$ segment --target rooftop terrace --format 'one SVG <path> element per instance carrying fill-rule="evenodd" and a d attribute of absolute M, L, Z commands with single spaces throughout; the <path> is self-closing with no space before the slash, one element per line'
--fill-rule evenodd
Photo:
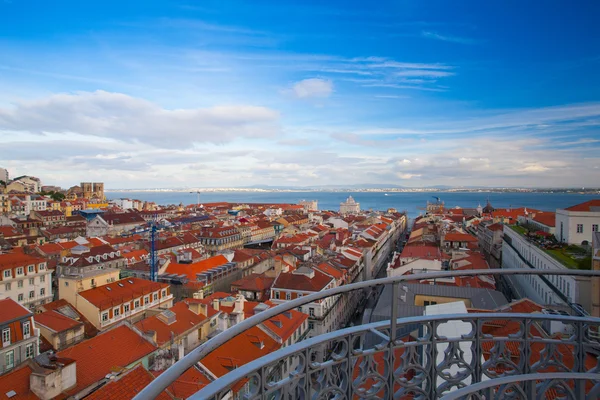
<path fill-rule="evenodd" d="M 574 245 L 569 245 L 557 242 L 553 235 L 544 234 L 532 227 L 525 225 L 507 225 L 514 231 L 542 250 L 569 269 L 591 270 L 591 248 L 587 249 L 583 247 Z"/>

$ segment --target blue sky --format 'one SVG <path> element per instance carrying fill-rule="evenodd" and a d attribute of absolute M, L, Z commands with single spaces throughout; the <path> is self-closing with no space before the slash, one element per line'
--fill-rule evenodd
<path fill-rule="evenodd" d="M 0 164 L 14 174 L 38 175 L 45 183 L 69 186 L 83 180 L 101 180 L 110 188 L 247 186 L 259 184 L 303 186 L 378 183 L 420 187 L 431 185 L 533 186 L 597 186 L 600 181 L 600 39 L 600 2 L 522 1 L 489 2 L 351 1 L 83 1 L 0 0 Z"/>

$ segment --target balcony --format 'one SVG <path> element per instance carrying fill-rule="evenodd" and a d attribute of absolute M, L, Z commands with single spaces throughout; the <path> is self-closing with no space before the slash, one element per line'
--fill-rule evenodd
<path fill-rule="evenodd" d="M 556 399 L 600 399 L 600 318 L 587 316 L 574 308 L 571 313 L 524 313 L 476 311 L 433 315 L 399 317 L 397 302 L 392 302 L 390 320 L 354 326 L 300 341 L 235 369 L 204 387 L 189 399 L 392 399 Z M 191 366 L 228 340 L 250 328 L 285 311 L 319 299 L 382 285 L 392 285 L 393 299 L 404 281 L 411 280 L 465 276 L 490 275 L 490 270 L 446 271 L 382 279 L 348 285 L 303 297 L 264 311 L 219 334 L 194 350 L 155 380 L 137 396 L 136 400 L 153 398 Z M 494 271 L 494 275 L 567 275 L 600 277 L 600 271 L 515 269 Z M 286 374 L 281 368 L 282 364 L 295 366 Z"/>

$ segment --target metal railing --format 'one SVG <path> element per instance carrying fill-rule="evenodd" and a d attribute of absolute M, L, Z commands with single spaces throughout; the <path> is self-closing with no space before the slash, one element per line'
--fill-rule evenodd
<path fill-rule="evenodd" d="M 566 275 L 600 277 L 600 271 L 507 269 L 501 270 L 441 271 L 360 282 L 301 297 L 261 312 L 214 337 L 191 352 L 162 374 L 136 396 L 136 400 L 154 398 L 191 366 L 199 362 L 208 354 L 237 335 L 281 313 L 323 298 L 382 285 L 392 285 L 391 315 L 389 320 L 339 330 L 304 340 L 246 364 L 217 379 L 190 398 L 195 399 L 218 399 L 236 397 L 247 399 L 309 399 L 334 398 L 338 399 L 415 398 L 434 399 L 464 387 L 508 376 L 550 373 L 591 374 L 600 378 L 600 343 L 591 333 L 600 329 L 600 318 L 539 314 L 486 313 L 442 315 L 398 318 L 397 294 L 401 282 L 461 276 L 494 275 Z M 573 376 L 573 389 L 577 395 L 595 393 L 596 386 Z M 506 334 L 492 335 L 487 333 L 490 326 L 500 326 L 512 323 L 513 330 Z M 546 333 L 548 324 L 562 324 L 567 335 L 559 336 Z M 454 336 L 444 335 L 445 327 L 457 325 L 461 326 L 462 332 Z M 397 337 L 397 333 L 407 326 L 413 331 L 409 337 Z M 293 366 L 288 374 L 278 371 L 283 361 Z M 233 394 L 231 388 L 240 382 L 244 382 L 242 391 Z M 515 385 L 529 385 L 529 381 L 523 381 Z M 469 398 L 486 398 L 476 394 Z"/>

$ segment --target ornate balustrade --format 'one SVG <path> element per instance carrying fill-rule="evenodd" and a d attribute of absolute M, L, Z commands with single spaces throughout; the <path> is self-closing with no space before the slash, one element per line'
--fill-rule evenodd
<path fill-rule="evenodd" d="M 533 398 L 597 399 L 600 395 L 600 343 L 596 334 L 600 328 L 600 318 L 580 316 L 483 312 L 398 318 L 395 300 L 391 308 L 390 320 L 346 328 L 304 340 L 237 368 L 208 385 L 194 395 L 191 399 L 394 399 L 490 399 L 494 398 L 527 399 Z M 160 376 L 137 396 L 135 400 L 153 398 L 187 369 L 213 350 L 236 335 L 278 314 L 318 299 L 385 284 L 393 285 L 393 300 L 401 282 L 455 276 L 490 275 L 490 270 L 476 271 L 446 271 L 382 279 L 352 284 L 293 300 L 262 312 L 229 329 L 197 348 Z M 542 274 L 600 276 L 600 271 L 518 270 L 493 270 L 494 275 L 522 274 L 537 275 Z"/>

